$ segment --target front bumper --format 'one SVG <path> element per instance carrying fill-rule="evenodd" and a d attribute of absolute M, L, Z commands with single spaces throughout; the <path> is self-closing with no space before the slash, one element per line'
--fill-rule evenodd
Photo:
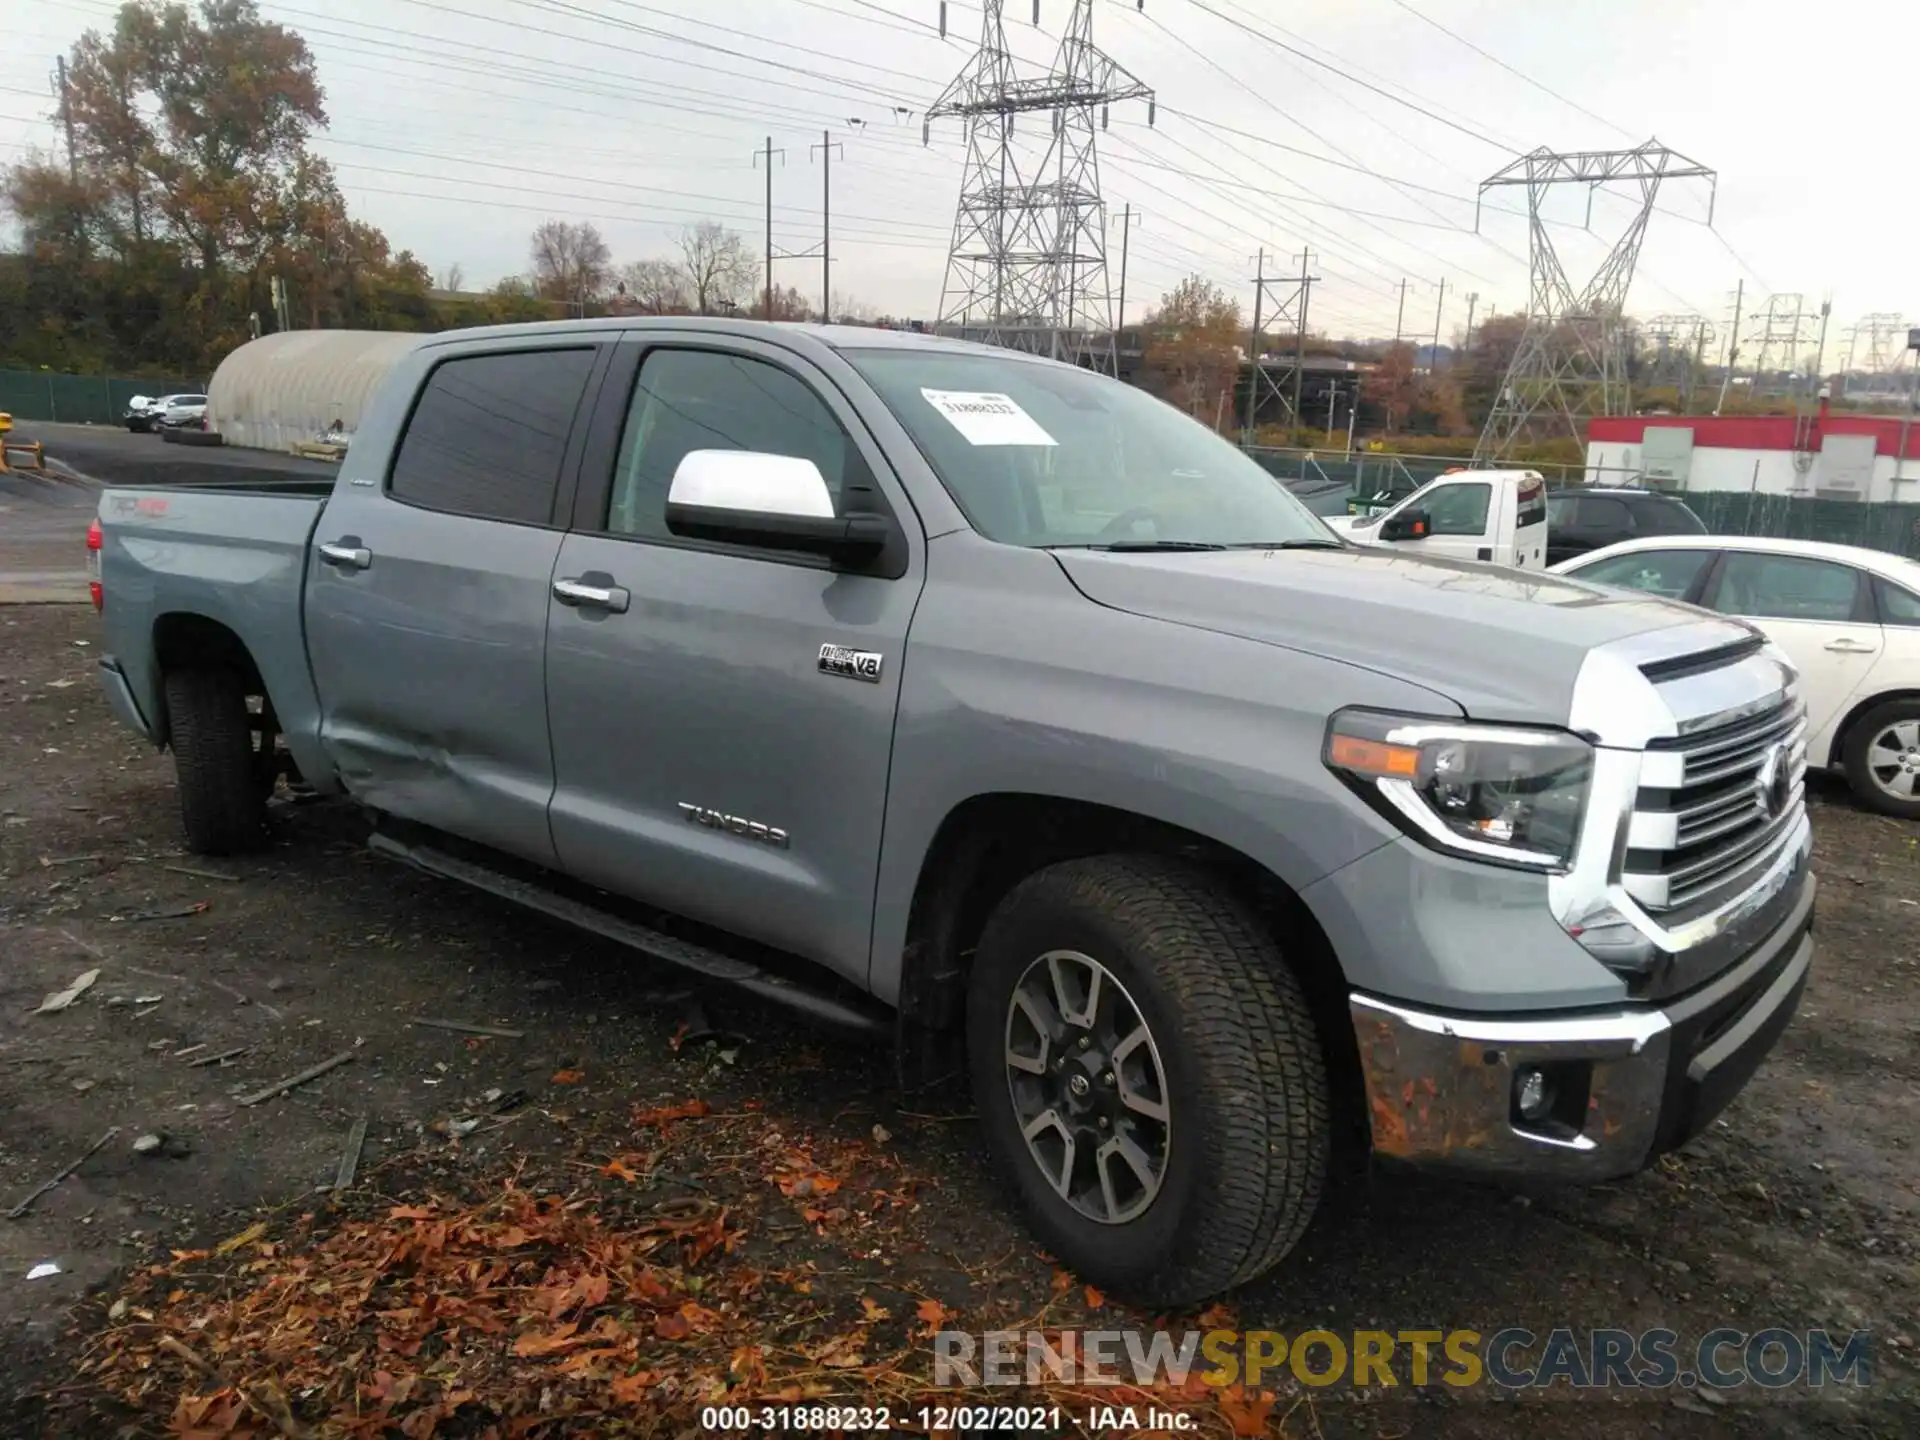
<path fill-rule="evenodd" d="M 1448 1015 L 1413 1009 L 1360 993 L 1350 998 L 1376 1153 L 1422 1166 L 1509 1180 L 1592 1182 L 1630 1174 L 1699 1133 L 1746 1084 L 1793 1016 L 1811 968 L 1815 881 L 1808 875 L 1783 919 L 1745 958 L 1703 986 L 1663 1004 L 1540 1018 Z M 1531 1068 L 1543 1072 L 1554 1098 L 1545 1115 L 1524 1118 L 1515 1096 L 1520 1077 Z"/>

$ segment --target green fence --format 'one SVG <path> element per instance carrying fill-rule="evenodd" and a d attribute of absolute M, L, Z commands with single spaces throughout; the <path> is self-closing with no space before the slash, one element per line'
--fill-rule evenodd
<path fill-rule="evenodd" d="M 0 411 L 11 413 L 17 423 L 40 421 L 66 423 L 119 424 L 130 398 L 135 395 L 157 396 L 172 393 L 204 393 L 204 384 L 175 378 L 135 378 L 75 375 L 49 372 L 0 370 Z"/>

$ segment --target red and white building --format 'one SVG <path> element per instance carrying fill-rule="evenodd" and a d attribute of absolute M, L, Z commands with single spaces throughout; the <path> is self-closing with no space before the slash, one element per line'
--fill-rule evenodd
<path fill-rule="evenodd" d="M 1598 417 L 1590 421 L 1586 458 L 1588 484 L 1632 483 L 1688 491 L 1725 491 L 1868 502 L 1920 502 L 1920 426 L 1895 417 L 1832 413 L 1824 399 L 1817 413 L 1803 416 L 1668 416 Z"/>

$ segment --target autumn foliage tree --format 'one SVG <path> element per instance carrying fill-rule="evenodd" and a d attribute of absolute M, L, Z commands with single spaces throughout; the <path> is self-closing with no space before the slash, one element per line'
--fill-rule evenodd
<path fill-rule="evenodd" d="M 1240 363 L 1241 317 L 1239 307 L 1214 285 L 1195 274 L 1182 281 L 1164 297 L 1143 323 L 1143 384 L 1164 399 L 1217 428 L 1228 422 Z"/>
<path fill-rule="evenodd" d="M 301 35 L 262 16 L 254 0 L 204 0 L 201 5 L 130 3 L 120 7 L 109 30 L 85 32 L 68 55 L 67 103 L 73 130 L 72 165 L 32 156 L 0 176 L 0 196 L 18 224 L 25 252 L 0 281 L 0 357 L 70 369 L 141 365 L 204 373 L 259 325 L 272 328 L 272 279 L 285 281 L 298 324 L 418 327 L 428 323 L 426 270 L 409 253 L 394 254 L 381 232 L 350 217 L 331 169 L 307 144 L 327 118 L 313 55 Z"/>

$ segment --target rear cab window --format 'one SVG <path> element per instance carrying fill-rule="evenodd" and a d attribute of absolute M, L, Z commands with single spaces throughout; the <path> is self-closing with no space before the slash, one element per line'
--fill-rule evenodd
<path fill-rule="evenodd" d="M 537 525 L 551 524 L 562 461 L 596 355 L 593 346 L 574 346 L 453 356 L 435 366 L 418 396 L 390 469 L 386 489 L 392 499 L 423 508 L 478 518 Z"/>

